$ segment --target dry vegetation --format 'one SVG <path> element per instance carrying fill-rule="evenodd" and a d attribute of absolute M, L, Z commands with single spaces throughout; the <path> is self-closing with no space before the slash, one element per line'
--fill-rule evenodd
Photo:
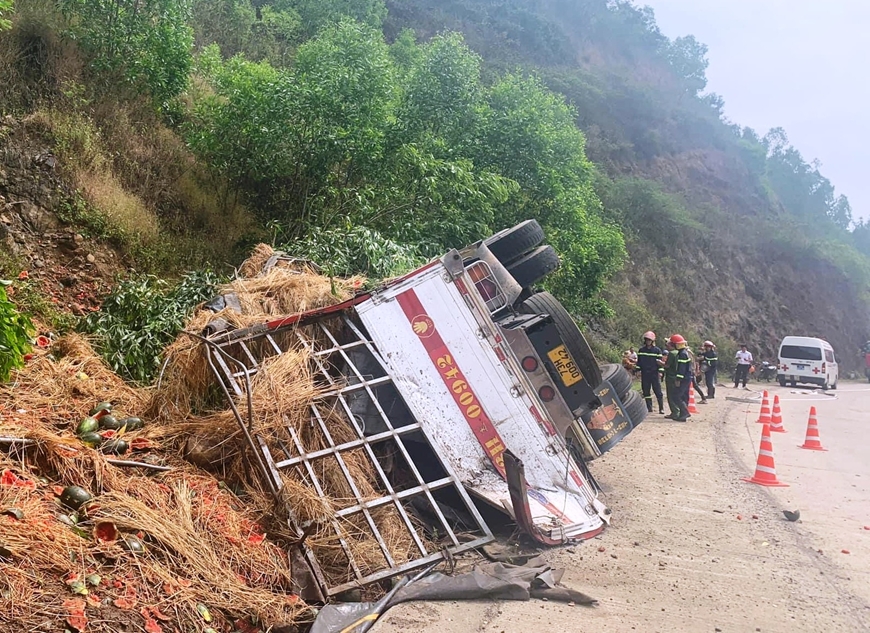
<path fill-rule="evenodd" d="M 0 611 L 0 621 L 27 631 L 47 618 L 91 631 L 108 631 L 123 621 L 155 633 L 165 623 L 179 630 L 204 627 L 201 604 L 209 608 L 217 631 L 222 621 L 239 628 L 238 620 L 265 627 L 301 621 L 311 616 L 294 584 L 289 548 L 297 533 L 286 523 L 288 511 L 300 524 L 313 525 L 308 541 L 332 586 L 354 577 L 338 540 L 345 540 L 363 574 L 385 567 L 385 559 L 362 516 L 334 523 L 334 512 L 356 502 L 335 458 L 324 459 L 314 465 L 322 487 L 318 492 L 303 472 L 286 472 L 280 504 L 262 492 L 262 483 L 250 465 L 236 419 L 216 393 L 197 338 L 183 335 L 167 350 L 168 365 L 159 388 L 132 389 L 108 369 L 83 337 L 74 335 L 55 341 L 50 354 L 41 352 L 0 391 L 0 435 L 33 440 L 34 444 L 0 453 L 0 508 L 18 508 L 22 515 L 0 515 L 0 589 L 10 598 L 9 607 Z M 292 445 L 293 436 L 310 451 L 329 445 L 328 437 L 310 422 L 309 407 L 323 392 L 311 370 L 306 349 L 291 347 L 289 352 L 271 359 L 253 381 L 254 431 L 277 450 L 278 442 Z M 241 269 L 254 277 L 239 279 L 224 290 L 246 293 L 247 314 L 197 312 L 188 327 L 199 331 L 211 318 L 231 318 L 241 326 L 274 315 L 333 304 L 350 296 L 360 280 L 331 282 L 305 267 L 279 265 L 263 276 L 256 275 L 272 252 L 261 246 Z M 145 417 L 145 429 L 124 434 L 136 451 L 130 458 L 172 466 L 171 472 L 157 473 L 110 464 L 102 453 L 85 446 L 75 434 L 75 426 L 96 402 L 113 401 L 117 412 Z M 413 542 L 394 509 L 381 508 L 371 514 L 396 562 L 418 555 Z M 363 452 L 350 451 L 342 457 L 364 499 L 378 497 L 378 478 Z M 80 485 L 96 498 L 77 513 L 61 505 L 58 498 L 64 486 Z M 341 443 L 355 437 L 346 419 L 334 411 L 326 421 L 332 442 Z M 146 544 L 144 553 L 134 554 L 121 546 L 132 535 Z M 242 495 L 237 497 L 220 481 L 227 481 Z"/>

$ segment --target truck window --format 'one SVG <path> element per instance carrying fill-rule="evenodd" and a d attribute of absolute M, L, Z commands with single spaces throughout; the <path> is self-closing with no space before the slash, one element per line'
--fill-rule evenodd
<path fill-rule="evenodd" d="M 825 350 L 825 352 L 826 362 L 830 363 L 834 363 L 834 356 L 832 351 L 830 350 Z"/>
<path fill-rule="evenodd" d="M 783 345 L 780 351 L 780 358 L 796 360 L 817 361 L 822 361 L 822 350 L 818 347 L 795 345 Z"/>
<path fill-rule="evenodd" d="M 491 271 L 490 266 L 481 260 L 467 267 L 466 271 L 473 282 L 477 291 L 484 301 L 488 309 L 492 313 L 500 309 L 506 305 L 506 298 Z"/>

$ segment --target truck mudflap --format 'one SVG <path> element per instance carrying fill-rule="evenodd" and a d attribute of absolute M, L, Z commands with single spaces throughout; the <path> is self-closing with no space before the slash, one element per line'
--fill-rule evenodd
<path fill-rule="evenodd" d="M 596 389 L 596 395 L 601 403 L 599 407 L 583 415 L 581 419 L 588 432 L 600 452 L 605 453 L 622 441 L 633 429 L 643 421 L 644 417 L 642 412 L 635 412 L 634 420 L 629 414 L 610 383 L 604 380 Z"/>

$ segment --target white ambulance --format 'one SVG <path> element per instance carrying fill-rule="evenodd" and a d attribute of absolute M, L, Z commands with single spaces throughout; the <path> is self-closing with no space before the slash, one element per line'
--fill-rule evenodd
<path fill-rule="evenodd" d="M 819 385 L 824 389 L 836 389 L 838 382 L 838 366 L 833 348 L 827 341 L 817 338 L 797 336 L 787 336 L 782 340 L 779 350 L 778 380 L 781 386 L 789 385 L 794 386 L 800 383 Z"/>

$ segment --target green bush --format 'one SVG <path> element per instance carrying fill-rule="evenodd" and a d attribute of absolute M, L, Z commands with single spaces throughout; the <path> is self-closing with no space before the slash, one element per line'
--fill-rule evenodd
<path fill-rule="evenodd" d="M 28 316 L 20 313 L 14 304 L 8 298 L 5 287 L 12 285 L 10 281 L 0 280 L 0 382 L 5 382 L 9 380 L 12 370 L 23 366 L 24 355 L 30 351 L 30 337 L 34 330 L 32 322 Z"/>
<path fill-rule="evenodd" d="M 108 91 L 116 90 L 119 86 L 115 80 L 119 77 L 128 83 L 134 92 L 145 90 L 162 106 L 181 93 L 187 85 L 192 64 L 193 29 L 189 26 L 190 8 L 187 0 L 118 0 L 114 2 L 103 2 L 99 0 L 61 0 L 60 5 L 69 21 L 68 35 L 89 55 L 95 82 L 103 82 Z"/>
<path fill-rule="evenodd" d="M 14 8 L 14 4 L 13 0 L 0 0 L 0 31 L 9 29 L 12 25 L 10 20 L 5 17 L 10 14 L 11 14 Z"/>
<path fill-rule="evenodd" d="M 195 306 L 214 296 L 221 280 L 214 272 L 188 272 L 175 287 L 152 275 L 140 276 L 121 281 L 105 299 L 100 311 L 91 314 L 83 321 L 82 329 L 95 336 L 97 350 L 113 370 L 127 380 L 139 384 L 148 384 L 159 371 L 162 351 L 178 334 Z"/>
<path fill-rule="evenodd" d="M 360 273 L 378 280 L 404 273 L 423 263 L 424 259 L 411 247 L 402 245 L 382 236 L 378 232 L 362 226 L 347 226 L 341 229 L 333 229 L 314 232 L 300 241 L 283 246 L 282 249 L 295 255 L 304 256 L 321 265 L 329 276 L 347 276 Z"/>

